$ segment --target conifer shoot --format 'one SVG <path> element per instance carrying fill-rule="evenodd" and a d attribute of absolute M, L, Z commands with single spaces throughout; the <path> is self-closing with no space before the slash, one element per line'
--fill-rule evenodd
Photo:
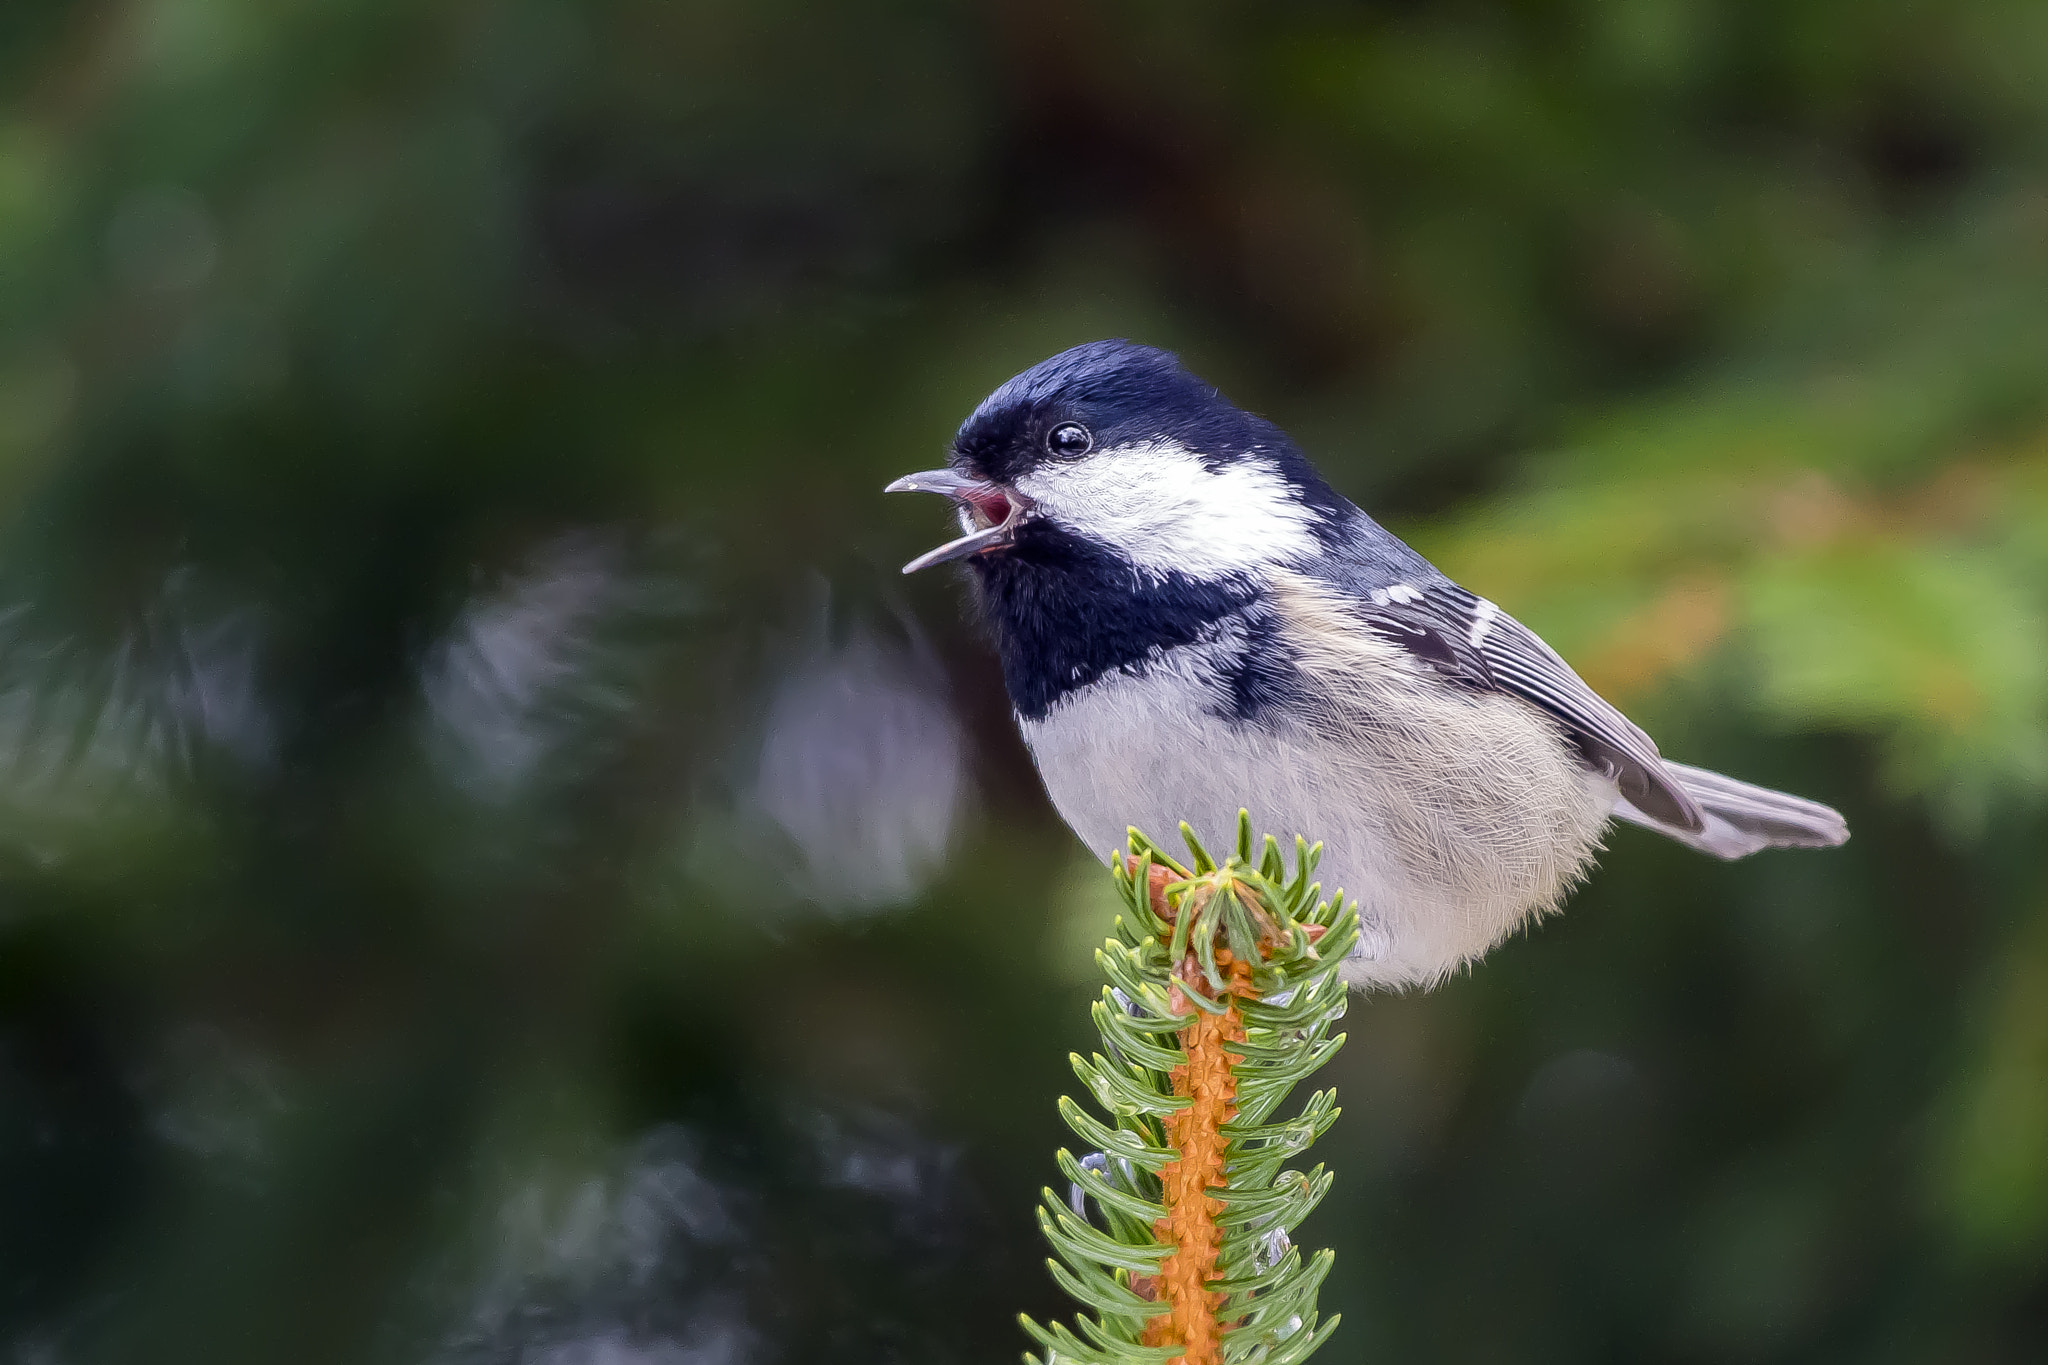
<path fill-rule="evenodd" d="M 1022 1323 L 1046 1354 L 1026 1356 L 1031 1365 L 1295 1365 L 1328 1340 L 1339 1319 L 1319 1320 L 1315 1295 L 1334 1258 L 1326 1249 L 1305 1260 L 1288 1235 L 1324 1196 L 1333 1178 L 1320 1164 L 1305 1172 L 1287 1168 L 1338 1116 L 1333 1090 L 1319 1090 L 1288 1120 L 1271 1120 L 1295 1083 L 1320 1067 L 1345 1041 L 1328 1030 L 1344 1013 L 1347 991 L 1336 970 L 1358 939 L 1357 908 L 1309 881 L 1320 849 L 1297 839 L 1292 875 L 1270 835 L 1255 862 L 1249 814 L 1240 811 L 1235 853 L 1219 865 L 1183 823 L 1190 861 L 1183 866 L 1135 828 L 1111 871 L 1127 910 L 1096 957 L 1109 982 L 1092 1010 L 1105 1050 L 1071 1064 L 1110 1122 L 1062 1096 L 1061 1115 L 1093 1153 L 1079 1159 L 1063 1148 L 1056 1159 L 1072 1185 L 1067 1199 L 1047 1188 L 1037 1217 L 1056 1255 L 1052 1275 L 1087 1311 L 1074 1325 Z"/>

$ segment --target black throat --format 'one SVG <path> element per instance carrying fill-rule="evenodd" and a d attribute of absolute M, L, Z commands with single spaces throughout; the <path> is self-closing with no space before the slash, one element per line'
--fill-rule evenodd
<path fill-rule="evenodd" d="M 1116 554 L 1044 522 L 1024 526 L 1013 549 L 974 560 L 982 604 L 997 638 L 1007 690 L 1021 718 L 1041 720 L 1062 697 L 1116 671 L 1143 673 L 1160 651 L 1211 639 L 1233 617 L 1247 648 L 1223 664 L 1216 679 L 1215 710 L 1247 721 L 1295 690 L 1294 666 L 1278 639 L 1272 615 L 1248 580 L 1202 580 L 1171 572 L 1161 577 L 1142 574 Z"/>

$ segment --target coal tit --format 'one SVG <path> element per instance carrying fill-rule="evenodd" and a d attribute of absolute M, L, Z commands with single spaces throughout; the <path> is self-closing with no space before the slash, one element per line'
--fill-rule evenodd
<path fill-rule="evenodd" d="M 1461 588 L 1329 486 L 1277 426 L 1237 408 L 1166 352 L 1121 340 L 1075 346 L 998 387 L 960 427 L 946 469 L 899 478 L 888 490 L 937 492 L 955 501 L 963 535 L 909 563 L 905 573 L 956 560 L 970 564 L 1021 732 L 1059 814 L 1098 853 L 1117 848 L 1130 824 L 1164 837 L 1184 819 L 1213 847 L 1231 838 L 1241 805 L 1264 830 L 1324 840 L 1321 881 L 1359 899 L 1365 935 L 1345 975 L 1358 986 L 1429 986 L 1476 959 L 1520 925 L 1553 910 L 1587 869 L 1613 816 L 1725 859 L 1780 846 L 1831 847 L 1848 838 L 1843 817 L 1826 806 L 1662 759 L 1652 739 L 1591 690 L 1557 653 L 1494 604 Z"/>

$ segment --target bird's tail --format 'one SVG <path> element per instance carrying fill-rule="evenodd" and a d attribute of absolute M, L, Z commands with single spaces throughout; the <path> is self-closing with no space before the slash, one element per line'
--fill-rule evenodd
<path fill-rule="evenodd" d="M 1844 843 L 1850 835 L 1844 818 L 1830 807 L 1788 794 L 1748 784 L 1711 771 L 1666 761 L 1664 766 L 1705 813 L 1705 826 L 1699 831 L 1688 831 L 1649 817 L 1623 799 L 1617 803 L 1613 814 L 1722 859 L 1736 859 L 1769 847 L 1828 847 Z"/>

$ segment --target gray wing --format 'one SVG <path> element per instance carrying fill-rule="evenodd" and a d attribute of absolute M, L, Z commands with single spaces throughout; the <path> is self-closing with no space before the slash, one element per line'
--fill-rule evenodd
<path fill-rule="evenodd" d="M 1698 804 L 1666 766 L 1651 738 L 1592 690 L 1552 648 L 1498 607 L 1432 572 L 1428 581 L 1399 582 L 1383 587 L 1345 586 L 1369 628 L 1406 648 L 1430 666 L 1469 685 L 1502 691 L 1529 701 L 1562 723 L 1590 764 L 1612 776 L 1631 805 L 1644 814 L 1689 832 L 1704 828 L 1704 816 Z"/>

